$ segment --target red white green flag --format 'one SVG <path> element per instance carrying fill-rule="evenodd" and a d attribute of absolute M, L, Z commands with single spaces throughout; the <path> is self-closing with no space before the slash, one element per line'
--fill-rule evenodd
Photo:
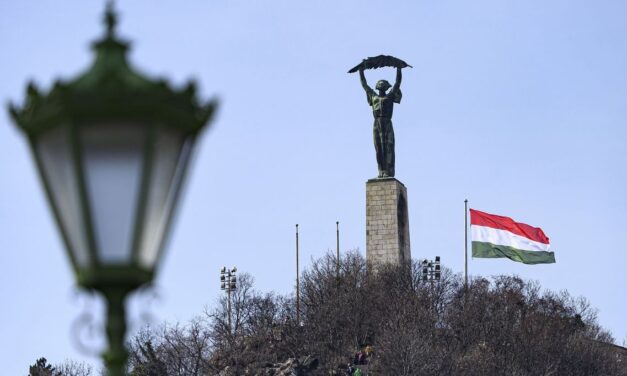
<path fill-rule="evenodd" d="M 476 210 L 470 208 L 471 226 L 472 252 L 473 257 L 482 258 L 508 258 L 515 261 L 527 264 L 555 263 L 554 252 L 550 251 L 549 239 L 540 228 L 517 222 L 508 217 L 490 214 Z"/>

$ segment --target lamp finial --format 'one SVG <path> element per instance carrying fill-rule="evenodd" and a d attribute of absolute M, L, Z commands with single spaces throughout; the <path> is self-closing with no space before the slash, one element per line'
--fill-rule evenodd
<path fill-rule="evenodd" d="M 114 10 L 114 1 L 112 0 L 107 1 L 107 2 L 104 20 L 107 28 L 107 36 L 112 38 L 114 34 L 114 30 L 117 23 L 117 16 Z"/>

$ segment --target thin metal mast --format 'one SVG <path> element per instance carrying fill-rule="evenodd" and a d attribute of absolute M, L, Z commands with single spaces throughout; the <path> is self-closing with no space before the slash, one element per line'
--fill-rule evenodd
<path fill-rule="evenodd" d="M 296 224 L 296 317 L 297 325 L 300 325 L 300 299 L 299 278 L 299 241 L 298 224 Z"/>
<path fill-rule="evenodd" d="M 336 276 L 339 281 L 340 271 L 340 257 L 339 238 L 339 221 L 336 221 L 336 254 L 337 252 L 336 259 Z"/>
<path fill-rule="evenodd" d="M 468 230 L 468 201 L 469 200 L 465 199 L 465 234 L 464 255 L 465 264 L 464 271 L 464 286 L 466 290 L 468 286 Z"/>

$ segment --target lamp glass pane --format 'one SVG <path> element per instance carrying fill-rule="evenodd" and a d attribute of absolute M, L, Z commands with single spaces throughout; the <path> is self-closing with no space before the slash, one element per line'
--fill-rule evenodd
<path fill-rule="evenodd" d="M 73 156 L 68 128 L 62 126 L 51 130 L 41 135 L 34 145 L 34 149 L 38 159 L 41 172 L 50 192 L 51 199 L 60 221 L 59 225 L 66 236 L 69 248 L 73 255 L 78 267 L 88 266 L 90 259 L 89 252 L 85 235 L 86 233 L 78 186 L 76 166 Z"/>
<path fill-rule="evenodd" d="M 103 264 L 129 264 L 132 260 L 132 246 L 141 180 L 146 139 L 146 128 L 135 124 L 95 124 L 82 127 L 81 140 L 85 183 L 90 206 L 95 240 L 100 260 Z"/>
<path fill-rule="evenodd" d="M 148 198 L 144 220 L 142 239 L 140 243 L 139 260 L 141 266 L 150 269 L 154 268 L 164 241 L 167 235 L 171 215 L 176 203 L 177 193 L 182 182 L 185 169 L 188 162 L 192 146 L 192 139 L 170 129 L 161 129 L 156 137 L 155 142 L 152 171 L 149 187 Z"/>

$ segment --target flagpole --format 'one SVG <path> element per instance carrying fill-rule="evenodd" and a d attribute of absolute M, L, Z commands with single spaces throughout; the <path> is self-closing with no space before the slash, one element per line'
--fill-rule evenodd
<path fill-rule="evenodd" d="M 339 221 L 336 221 L 336 251 L 337 255 L 336 262 L 336 276 L 339 281 L 340 269 L 340 257 L 339 238 Z"/>
<path fill-rule="evenodd" d="M 296 252 L 296 322 L 297 326 L 300 326 L 300 305 L 299 272 L 299 236 L 298 229 L 299 225 L 296 224 Z"/>
<path fill-rule="evenodd" d="M 466 290 L 468 286 L 468 201 L 469 200 L 465 199 L 465 234 L 464 255 L 465 264 L 464 273 L 464 286 Z"/>

